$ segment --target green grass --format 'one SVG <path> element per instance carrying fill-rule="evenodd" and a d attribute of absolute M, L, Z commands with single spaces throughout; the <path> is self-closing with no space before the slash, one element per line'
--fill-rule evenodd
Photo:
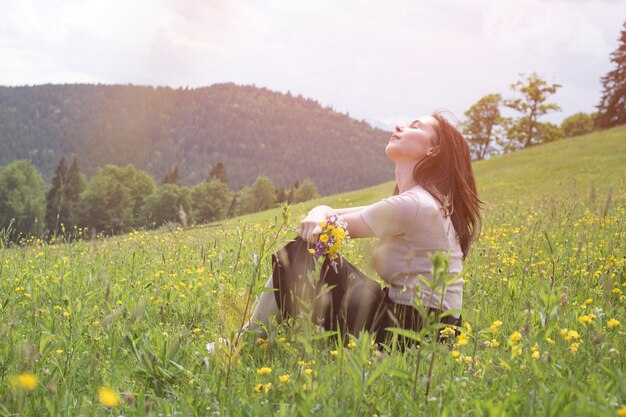
<path fill-rule="evenodd" d="M 241 323 L 246 302 L 257 296 L 271 270 L 269 256 L 294 235 L 305 211 L 320 203 L 338 207 L 369 204 L 392 193 L 393 182 L 294 206 L 284 219 L 280 208 L 203 227 L 157 232 L 140 232 L 88 242 L 48 245 L 35 241 L 31 246 L 0 250 L 0 415 L 111 415 L 98 400 L 99 387 L 111 387 L 122 399 L 112 410 L 113 415 L 312 415 L 563 416 L 615 416 L 626 403 L 626 327 L 625 220 L 626 130 L 625 126 L 526 150 L 474 164 L 482 199 L 486 201 L 484 232 L 464 264 L 464 337 L 441 344 L 424 343 L 421 350 L 372 352 L 366 334 L 345 345 L 332 340 L 305 321 L 280 326 L 260 348 L 248 342 L 229 358 L 226 351 L 207 358 L 203 345 L 219 336 L 231 336 Z M 354 240 L 354 247 L 344 251 L 345 257 L 374 278 L 366 258 L 372 239 Z M 30 391 L 24 375 L 33 373 L 38 384 Z M 272 373 L 256 372 L 266 366 Z"/>

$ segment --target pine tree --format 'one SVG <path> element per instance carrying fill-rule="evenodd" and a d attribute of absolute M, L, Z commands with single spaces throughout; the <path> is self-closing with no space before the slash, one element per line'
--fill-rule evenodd
<path fill-rule="evenodd" d="M 230 203 L 227 213 L 226 217 L 229 218 L 233 217 L 237 214 L 236 213 L 238 202 L 238 193 L 235 193 Z"/>
<path fill-rule="evenodd" d="M 66 190 L 68 173 L 65 158 L 63 155 L 58 163 L 48 191 L 45 198 L 45 208 L 44 221 L 46 230 L 51 234 L 56 235 L 61 225 L 67 228 L 69 217 L 69 206 L 66 200 Z"/>
<path fill-rule="evenodd" d="M 175 184 L 179 185 L 179 178 L 178 165 L 173 165 L 165 176 L 163 180 L 161 185 L 166 184 Z"/>
<path fill-rule="evenodd" d="M 617 67 L 601 78 L 603 87 L 603 91 L 600 103 L 596 106 L 598 110 L 598 114 L 596 120 L 598 127 L 606 128 L 619 125 L 626 123 L 626 20 L 621 31 L 620 43 L 617 49 L 611 53 L 611 60 Z"/>
<path fill-rule="evenodd" d="M 68 205 L 68 217 L 66 227 L 78 226 L 80 223 L 80 215 L 79 211 L 80 207 L 80 194 L 85 190 L 87 183 L 85 176 L 81 173 L 77 158 L 75 155 L 67 175 L 67 181 L 66 181 L 64 197 Z"/>
<path fill-rule="evenodd" d="M 228 177 L 225 166 L 222 161 L 218 161 L 214 167 L 212 169 L 209 176 L 209 180 L 216 179 L 221 180 L 224 184 L 228 185 Z"/>
<path fill-rule="evenodd" d="M 284 188 L 285 187 L 277 187 L 276 189 L 277 203 L 279 203 L 286 202 L 288 197 L 287 193 Z"/>

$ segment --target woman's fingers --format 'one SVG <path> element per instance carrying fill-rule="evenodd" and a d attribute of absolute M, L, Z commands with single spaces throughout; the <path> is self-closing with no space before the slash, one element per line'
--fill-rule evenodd
<path fill-rule="evenodd" d="M 314 243 L 316 242 L 322 229 L 317 225 L 309 223 L 311 222 L 306 222 L 302 221 L 300 229 L 300 234 L 303 239 L 309 242 Z"/>
<path fill-rule="evenodd" d="M 300 226 L 300 234 L 303 239 L 311 243 L 316 243 L 317 240 L 322 230 L 319 219 L 313 217 L 307 216 L 301 221 Z"/>
<path fill-rule="evenodd" d="M 308 241 L 312 243 L 316 243 L 318 239 L 321 232 L 321 227 L 318 225 L 320 224 L 316 224 L 310 229 Z"/>

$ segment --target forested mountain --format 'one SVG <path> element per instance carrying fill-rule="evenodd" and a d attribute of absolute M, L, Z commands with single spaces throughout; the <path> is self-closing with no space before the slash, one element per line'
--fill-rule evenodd
<path fill-rule="evenodd" d="M 221 160 L 227 170 L 230 188 L 234 190 L 251 183 L 261 174 L 267 175 L 278 186 L 290 186 L 294 181 L 308 178 L 314 181 L 322 195 L 358 189 L 393 179 L 393 165 L 387 158 L 384 151 L 389 134 L 307 98 L 274 92 L 267 89 L 229 83 L 194 89 L 121 85 L 48 85 L 13 87 L 0 87 L 0 167 L 18 159 L 31 159 L 48 182 L 61 155 L 77 155 L 83 171 L 90 178 L 98 168 L 110 163 L 122 166 L 131 163 L 139 169 L 147 171 L 157 180 L 163 177 L 173 165 L 177 165 L 181 184 L 189 185 L 207 180 L 212 167 Z"/>

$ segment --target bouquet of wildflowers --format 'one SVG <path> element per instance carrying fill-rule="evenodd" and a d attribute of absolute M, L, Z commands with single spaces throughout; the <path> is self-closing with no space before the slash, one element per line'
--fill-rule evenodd
<path fill-rule="evenodd" d="M 327 220 L 320 223 L 323 228 L 314 249 L 309 249 L 309 252 L 315 256 L 316 260 L 323 255 L 328 255 L 331 260 L 331 264 L 337 273 L 337 263 L 335 260 L 338 256 L 338 250 L 350 237 L 347 231 L 347 222 L 334 213 Z"/>

